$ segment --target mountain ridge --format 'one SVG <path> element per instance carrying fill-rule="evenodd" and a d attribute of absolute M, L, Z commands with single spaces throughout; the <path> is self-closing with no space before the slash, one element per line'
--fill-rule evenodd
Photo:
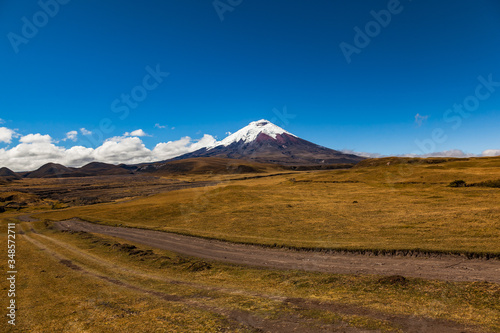
<path fill-rule="evenodd" d="M 271 163 L 285 165 L 323 165 L 343 163 L 358 163 L 366 158 L 355 155 L 343 153 L 339 151 L 324 147 L 305 140 L 279 127 L 264 119 L 257 121 L 253 122 L 211 146 L 199 149 L 199 150 L 176 157 L 170 160 L 180 160 L 188 158 L 203 157 L 211 157 L 232 158 L 245 160 L 249 160 L 261 163 Z"/>
<path fill-rule="evenodd" d="M 9 169 L 5 168 L 0 169 L 0 178 L 5 181 L 24 178 L 58 178 L 129 174 L 147 172 L 177 173 L 182 172 L 198 172 L 202 170 L 209 172 L 237 173 L 246 171 L 252 173 L 275 167 L 297 170 L 303 168 L 308 170 L 338 168 L 343 166 L 351 167 L 365 158 L 356 155 L 343 153 L 339 151 L 324 147 L 302 139 L 265 119 L 261 119 L 250 123 L 246 126 L 207 147 L 163 161 L 149 162 L 130 165 L 123 164 L 117 165 L 94 161 L 78 168 L 65 166 L 57 163 L 47 163 L 35 170 L 19 173 L 15 173 Z M 210 158 L 213 160 L 199 161 L 192 161 L 196 158 Z M 191 160 L 180 164 L 175 162 L 187 159 Z"/>

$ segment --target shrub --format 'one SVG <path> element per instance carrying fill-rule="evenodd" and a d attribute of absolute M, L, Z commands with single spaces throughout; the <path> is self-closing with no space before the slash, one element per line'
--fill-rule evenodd
<path fill-rule="evenodd" d="M 471 186 L 488 187 L 496 188 L 500 188 L 500 179 L 496 179 L 498 180 L 490 180 L 472 184 Z"/>
<path fill-rule="evenodd" d="M 452 181 L 449 185 L 451 187 L 466 187 L 467 185 L 465 181 L 461 180 L 454 180 L 456 181 Z"/>

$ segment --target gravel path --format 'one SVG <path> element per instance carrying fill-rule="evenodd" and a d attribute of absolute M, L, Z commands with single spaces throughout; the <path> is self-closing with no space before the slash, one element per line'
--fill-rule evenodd
<path fill-rule="evenodd" d="M 500 260 L 467 259 L 456 256 L 441 256 L 422 258 L 390 256 L 375 256 L 351 254 L 308 252 L 268 248 L 257 246 L 237 244 L 150 230 L 107 226 L 88 222 L 77 219 L 55 222 L 56 227 L 61 230 L 90 232 L 112 236 L 139 243 L 152 247 L 171 251 L 181 254 L 216 261 L 269 268 L 302 270 L 346 274 L 364 274 L 397 275 L 430 279 L 457 281 L 484 281 L 500 283 Z"/>

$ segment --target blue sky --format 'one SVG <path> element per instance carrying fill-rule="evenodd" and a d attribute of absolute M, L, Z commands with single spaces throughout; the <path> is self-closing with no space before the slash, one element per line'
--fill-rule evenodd
<path fill-rule="evenodd" d="M 456 149 L 478 155 L 487 149 L 500 149 L 500 61 L 500 3 L 494 0 L 466 1 L 327 1 L 244 0 L 96 1 L 42 0 L 38 2 L 1 1 L 0 6 L 0 92 L 0 126 L 15 132 L 10 141 L 0 142 L 3 154 L 19 144 L 22 137 L 31 134 L 50 135 L 52 145 L 68 149 L 73 146 L 96 148 L 106 139 L 139 129 L 150 135 L 139 138 L 149 150 L 162 142 L 175 141 L 187 136 L 196 141 L 207 133 L 221 140 L 227 131 L 235 131 L 252 121 L 264 118 L 307 140 L 332 148 L 389 155 L 434 152 Z M 468 103 L 469 112 L 446 111 L 456 104 Z M 77 139 L 62 141 L 70 131 L 78 131 Z M 126 104 L 121 96 L 133 94 L 138 98 Z M 348 45 L 354 52 L 347 57 L 340 45 Z M 81 128 L 93 131 L 94 137 L 82 136 Z M 158 78 L 145 78 L 156 70 Z M 356 37 L 360 30 L 366 38 Z"/>

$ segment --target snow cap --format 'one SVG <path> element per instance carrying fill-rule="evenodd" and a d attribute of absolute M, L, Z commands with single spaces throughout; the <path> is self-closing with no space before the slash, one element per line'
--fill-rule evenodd
<path fill-rule="evenodd" d="M 249 143 L 255 141 L 259 134 L 263 133 L 275 139 L 276 139 L 277 135 L 285 133 L 292 136 L 296 137 L 296 136 L 286 131 L 280 127 L 264 119 L 252 122 L 245 127 L 230 135 L 221 141 L 215 143 L 212 147 L 208 147 L 208 150 L 218 146 L 228 146 L 234 143 L 242 141 L 242 143 Z"/>

